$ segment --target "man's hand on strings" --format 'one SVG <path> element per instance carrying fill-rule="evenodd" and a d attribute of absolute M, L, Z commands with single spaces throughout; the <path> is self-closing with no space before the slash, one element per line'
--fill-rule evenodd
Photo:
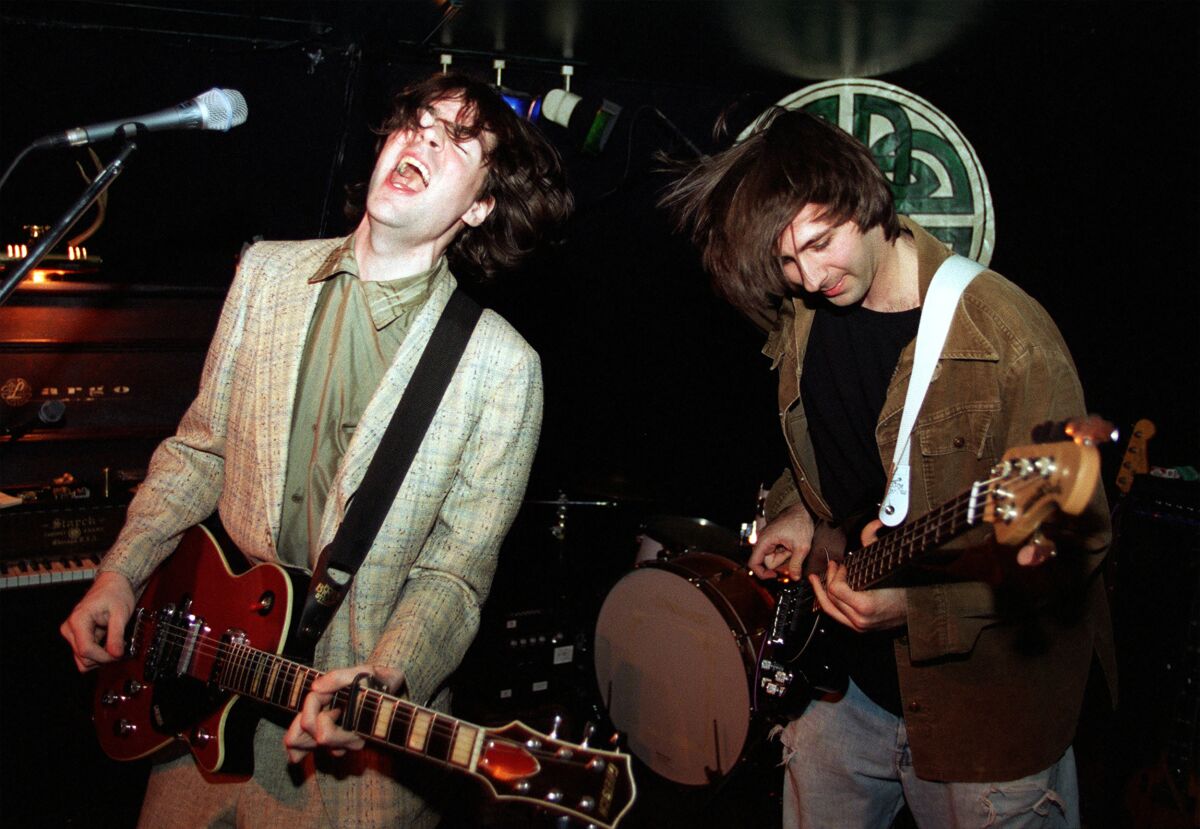
<path fill-rule="evenodd" d="M 128 578 L 116 572 L 104 572 L 99 575 L 92 586 L 60 627 L 60 632 L 72 648 L 75 664 L 80 672 L 91 671 L 99 665 L 112 662 L 124 655 L 124 629 L 136 604 L 133 591 Z"/>
<path fill-rule="evenodd" d="M 838 622 L 858 632 L 889 629 L 907 624 L 907 594 L 903 588 L 886 588 L 856 592 L 846 581 L 846 569 L 844 565 L 830 561 L 823 580 L 812 574 L 809 578 L 819 605 L 825 613 Z M 874 542 L 883 523 L 876 519 L 867 524 L 861 535 L 861 544 L 865 546 Z"/>
<path fill-rule="evenodd" d="M 361 750 L 366 742 L 361 736 L 341 726 L 340 719 L 344 711 L 333 705 L 338 691 L 348 687 L 364 674 L 371 676 L 391 694 L 403 685 L 403 672 L 392 667 L 361 665 L 331 671 L 316 678 L 302 704 L 301 710 L 292 721 L 284 737 L 284 744 L 290 764 L 301 762 L 307 754 L 320 747 L 328 749 L 333 756 L 342 756 L 349 750 Z"/>

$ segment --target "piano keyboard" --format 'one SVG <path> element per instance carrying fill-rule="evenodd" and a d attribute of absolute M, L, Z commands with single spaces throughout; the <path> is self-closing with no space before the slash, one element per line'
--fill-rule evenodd
<path fill-rule="evenodd" d="M 100 558 L 100 553 L 82 553 L 59 556 L 31 557 L 8 560 L 0 563 L 0 590 L 5 589 L 49 585 L 93 580 Z"/>

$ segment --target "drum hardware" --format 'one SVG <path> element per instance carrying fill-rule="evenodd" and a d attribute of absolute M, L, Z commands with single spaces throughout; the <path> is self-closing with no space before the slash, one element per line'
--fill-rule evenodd
<path fill-rule="evenodd" d="M 704 518 L 667 515 L 650 516 L 644 523 L 637 538 L 638 548 L 635 557 L 635 564 L 698 552 L 707 552 L 735 559 L 742 557 L 743 548 L 738 535 L 724 527 Z"/>
<path fill-rule="evenodd" d="M 620 505 L 615 501 L 601 500 L 569 499 L 564 491 L 560 490 L 557 498 L 552 500 L 536 499 L 526 499 L 526 504 L 556 506 L 555 521 L 549 531 L 552 537 L 559 541 L 565 540 L 567 527 L 568 507 L 577 506 L 615 507 Z"/>
<path fill-rule="evenodd" d="M 753 521 L 742 523 L 739 536 L 741 544 L 751 549 L 757 541 L 758 533 L 767 525 L 766 512 L 766 503 L 769 493 L 764 484 L 760 483 L 758 490 Z"/>

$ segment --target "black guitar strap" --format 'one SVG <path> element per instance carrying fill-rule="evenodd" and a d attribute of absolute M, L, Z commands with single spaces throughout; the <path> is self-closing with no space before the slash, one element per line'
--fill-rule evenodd
<path fill-rule="evenodd" d="M 450 298 L 420 359 L 359 486 L 352 497 L 346 514 L 333 539 L 322 551 L 314 571 L 298 628 L 298 644 L 307 649 L 313 648 L 347 593 L 353 576 L 368 552 L 407 473 L 482 312 L 482 308 L 458 288 Z"/>

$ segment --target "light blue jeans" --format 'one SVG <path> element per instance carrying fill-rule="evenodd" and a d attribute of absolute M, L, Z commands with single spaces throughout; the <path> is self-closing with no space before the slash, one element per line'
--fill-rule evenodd
<path fill-rule="evenodd" d="M 783 826 L 787 829 L 828 829 L 832 827 L 889 828 L 905 801 L 920 828 L 1075 829 L 1080 826 L 1077 780 L 1073 751 L 1069 748 L 1054 766 L 1019 780 L 993 783 L 942 783 L 919 779 L 913 771 L 904 720 L 879 707 L 851 683 L 846 695 L 837 702 L 816 701 L 784 729 L 781 738 L 785 748 L 786 777 L 783 795 Z"/>

